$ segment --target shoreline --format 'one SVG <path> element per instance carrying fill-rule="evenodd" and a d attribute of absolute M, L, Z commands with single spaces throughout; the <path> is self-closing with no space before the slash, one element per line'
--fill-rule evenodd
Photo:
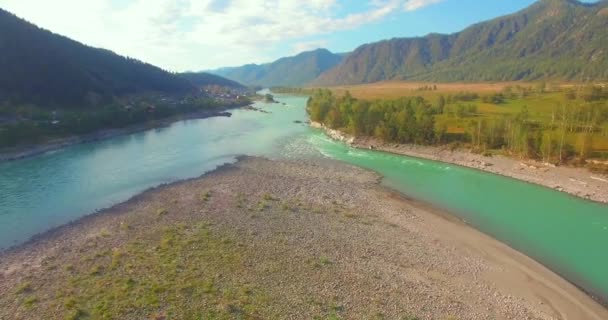
<path fill-rule="evenodd" d="M 0 149 L 0 162 L 13 161 L 32 157 L 71 146 L 86 143 L 100 141 L 113 138 L 119 136 L 132 134 L 158 128 L 166 127 L 177 122 L 186 120 L 203 119 L 215 117 L 231 117 L 229 110 L 240 108 L 243 106 L 220 108 L 216 110 L 208 110 L 185 114 L 178 115 L 164 119 L 134 125 L 123 128 L 109 129 L 105 129 L 95 132 L 82 135 L 78 135 L 55 139 L 45 142 L 37 144 L 11 148 Z"/>
<path fill-rule="evenodd" d="M 532 261 L 553 273 L 561 279 L 565 281 L 608 310 L 608 301 L 597 294 L 570 280 L 566 274 L 563 274 L 552 269 L 551 266 L 540 261 L 535 258 L 520 251 L 506 242 L 497 239 L 490 234 L 479 229 L 465 220 L 449 212 L 449 210 L 445 208 L 439 207 L 429 202 L 422 200 L 412 198 L 392 188 L 383 186 L 391 196 L 404 202 L 410 203 L 414 207 L 421 209 L 433 214 L 438 218 L 453 224 L 463 226 L 471 229 L 495 241 L 514 253 Z"/>
<path fill-rule="evenodd" d="M 35 246 L 42 242 L 50 240 L 60 236 L 65 233 L 77 229 L 81 226 L 89 223 L 89 220 L 94 220 L 117 211 L 123 208 L 138 202 L 143 201 L 148 194 L 157 192 L 161 192 L 166 189 L 172 187 L 203 179 L 210 175 L 222 173 L 223 170 L 229 170 L 234 167 L 237 163 L 252 157 L 246 156 L 236 156 L 236 163 L 225 163 L 212 170 L 195 177 L 176 180 L 176 181 L 165 183 L 150 187 L 138 193 L 123 201 L 104 208 L 101 208 L 77 218 L 64 224 L 56 226 L 52 228 L 34 235 L 24 242 L 14 245 L 9 246 L 3 249 L 0 248 L 0 257 L 22 250 L 26 250 L 31 246 Z"/>
<path fill-rule="evenodd" d="M 241 239 L 240 246 L 250 243 L 254 261 L 248 268 L 269 263 L 291 265 L 304 274 L 278 279 L 277 286 L 285 286 L 286 282 L 308 287 L 311 280 L 315 286 L 318 281 L 333 283 L 334 276 L 340 287 L 331 286 L 316 293 L 323 296 L 345 295 L 344 310 L 346 318 L 360 317 L 358 306 L 362 301 L 383 308 L 376 300 L 399 301 L 407 296 L 408 304 L 402 304 L 424 320 L 447 315 L 470 319 L 485 319 L 492 315 L 501 318 L 558 319 L 604 319 L 608 314 L 608 310 L 583 291 L 533 259 L 475 229 L 444 211 L 408 198 L 393 190 L 379 185 L 379 176 L 373 172 L 330 160 L 298 161 L 275 161 L 252 157 L 239 157 L 237 162 L 223 165 L 199 177 L 153 187 L 121 203 L 99 211 L 38 235 L 25 243 L 0 252 L 0 288 L 7 292 L 23 278 L 41 279 L 42 286 L 55 275 L 48 275 L 48 261 L 64 262 L 82 254 L 80 247 L 92 249 L 90 242 L 94 239 L 95 247 L 103 251 L 112 248 L 121 248 L 128 239 L 138 239 L 137 234 L 161 226 L 165 228 L 174 224 L 189 224 L 204 218 L 215 231 L 225 228 L 240 237 L 253 237 L 256 241 Z M 337 269 L 313 265 L 309 275 L 306 267 L 293 263 L 293 259 L 302 259 L 309 252 L 323 252 Z M 200 203 L 197 190 L 210 190 L 211 195 L 202 208 L 190 212 L 190 205 L 181 208 L 182 203 Z M 0 297 L 0 310 L 27 312 Z M 267 193 L 274 197 L 259 214 L 255 199 L 266 198 Z M 246 214 L 233 213 L 243 204 L 243 211 L 251 205 L 256 209 Z M 166 217 L 155 213 L 162 203 L 168 210 Z M 267 251 L 270 262 L 256 260 Z M 376 297 L 373 288 L 381 284 L 381 295 Z M 36 291 L 41 291 L 35 280 L 29 280 Z M 280 258 L 275 252 L 285 252 L 289 257 Z M 316 278 L 319 273 L 327 272 L 328 278 Z M 266 183 L 260 184 L 251 178 L 259 178 Z M 290 208 L 287 213 L 282 209 L 287 203 Z M 281 272 L 264 277 L 280 277 Z M 290 235 L 286 244 L 282 234 Z M 372 261 L 359 255 L 375 257 Z M 222 278 L 231 277 L 227 270 Z M 294 257 L 286 252 L 297 252 Z M 400 286 L 409 288 L 402 292 Z"/>
<path fill-rule="evenodd" d="M 332 139 L 343 142 L 355 148 L 368 150 L 372 149 L 389 153 L 453 164 L 507 177 L 559 191 L 580 198 L 602 204 L 608 204 L 608 176 L 592 173 L 583 168 L 559 167 L 548 165 L 532 160 L 519 160 L 500 155 L 489 157 L 460 150 L 453 150 L 440 146 L 424 146 L 405 144 L 385 143 L 371 137 L 353 137 L 345 134 L 338 130 L 329 129 L 320 123 L 311 122 L 311 127 L 322 130 Z"/>

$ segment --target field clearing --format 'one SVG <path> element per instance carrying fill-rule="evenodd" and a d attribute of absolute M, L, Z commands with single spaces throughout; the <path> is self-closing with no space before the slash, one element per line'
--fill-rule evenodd
<path fill-rule="evenodd" d="M 426 98 L 436 96 L 442 93 L 472 92 L 481 93 L 494 93 L 499 92 L 510 86 L 515 86 L 530 87 L 536 84 L 532 82 L 490 82 L 468 83 L 442 83 L 420 82 L 389 81 L 375 83 L 358 85 L 327 87 L 336 94 L 340 95 L 348 91 L 355 97 L 361 99 L 381 99 L 405 97 L 415 95 L 422 96 Z M 424 87 L 433 87 L 436 86 L 438 90 L 418 90 Z M 559 85 L 565 87 L 574 85 L 564 83 Z"/>
<path fill-rule="evenodd" d="M 407 82 L 397 82 L 393 81 L 359 85 L 328 87 L 336 96 L 341 96 L 348 92 L 355 98 L 366 100 L 389 99 L 395 99 L 405 97 L 420 96 L 432 102 L 437 101 L 441 95 L 445 97 L 455 94 L 466 92 L 479 94 L 481 96 L 499 93 L 510 87 L 516 87 L 535 88 L 539 83 L 529 82 L 505 82 L 453 83 Z M 478 115 L 486 118 L 501 115 L 514 115 L 527 108 L 533 119 L 544 121 L 551 119 L 553 112 L 561 108 L 564 102 L 564 92 L 550 92 L 542 94 L 532 94 L 524 98 L 512 99 L 507 99 L 501 104 L 486 103 L 478 99 L 467 101 L 458 101 L 447 105 L 455 106 L 460 104 L 477 106 Z M 565 89 L 578 85 L 573 83 L 561 83 L 559 84 L 547 84 L 548 87 Z M 420 90 L 425 87 L 433 90 Z"/>

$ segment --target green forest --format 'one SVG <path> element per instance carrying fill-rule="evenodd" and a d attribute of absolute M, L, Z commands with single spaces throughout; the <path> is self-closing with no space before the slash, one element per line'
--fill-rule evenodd
<path fill-rule="evenodd" d="M 425 97 L 415 96 L 396 99 L 367 101 L 354 98 L 348 92 L 340 97 L 326 89 L 316 90 L 309 99 L 307 108 L 312 121 L 319 122 L 332 129 L 338 129 L 355 136 L 371 136 L 386 142 L 427 145 L 448 145 L 452 148 L 467 147 L 475 152 L 487 154 L 500 153 L 519 158 L 535 159 L 556 164 L 568 163 L 581 165 L 592 159 L 608 159 L 608 88 L 590 85 L 577 88 L 547 90 L 544 86 L 537 88 L 509 87 L 502 92 L 482 95 L 468 92 L 446 94 L 442 93 Z M 484 106 L 491 105 L 492 109 Z"/>

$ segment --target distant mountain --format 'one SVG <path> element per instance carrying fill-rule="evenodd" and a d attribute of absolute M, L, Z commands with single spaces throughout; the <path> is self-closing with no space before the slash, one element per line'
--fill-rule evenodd
<path fill-rule="evenodd" d="M 448 35 L 436 34 L 415 38 L 399 38 L 363 45 L 347 56 L 341 64 L 321 75 L 313 84 L 320 85 L 357 84 L 389 80 L 456 81 L 487 81 L 548 79 L 567 80 L 608 79 L 608 0 L 603 0 L 593 4 L 586 4 L 573 0 L 540 0 L 521 12 L 473 25 L 460 32 Z"/>
<path fill-rule="evenodd" d="M 26 103 L 44 106 L 77 107 L 98 104 L 110 100 L 115 96 L 147 91 L 174 93 L 186 92 L 194 89 L 189 81 L 151 65 L 129 58 L 125 58 L 107 50 L 93 48 L 40 28 L 5 11 L 0 8 L 0 103 L 8 102 L 13 105 Z"/>
<path fill-rule="evenodd" d="M 245 88 L 245 86 L 235 81 L 227 79 L 223 77 L 213 74 L 205 72 L 188 72 L 179 74 L 179 76 L 188 80 L 195 86 L 198 87 L 209 85 L 217 85 L 225 87 L 236 88 Z"/>
<path fill-rule="evenodd" d="M 282 58 L 274 62 L 260 65 L 250 64 L 239 67 L 223 68 L 211 71 L 210 72 L 239 82 L 248 85 L 252 85 L 269 87 L 278 86 L 301 86 L 306 84 L 317 78 L 320 74 L 332 68 L 338 64 L 343 60 L 343 54 L 335 54 L 325 49 L 319 49 L 312 51 L 304 52 L 292 57 Z"/>

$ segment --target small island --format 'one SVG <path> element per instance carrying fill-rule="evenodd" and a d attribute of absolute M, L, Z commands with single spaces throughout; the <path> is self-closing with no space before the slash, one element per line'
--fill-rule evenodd
<path fill-rule="evenodd" d="M 264 95 L 264 102 L 269 103 L 279 103 L 273 98 L 275 97 L 271 94 L 268 93 Z"/>

